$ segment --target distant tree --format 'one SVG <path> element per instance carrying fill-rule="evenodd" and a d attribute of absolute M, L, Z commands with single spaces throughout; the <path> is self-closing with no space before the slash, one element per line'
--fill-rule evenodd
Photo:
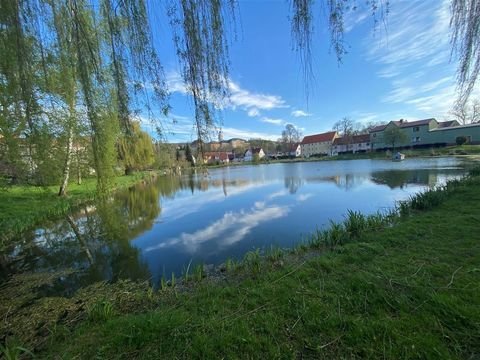
<path fill-rule="evenodd" d="M 189 144 L 187 144 L 185 150 L 185 152 L 186 160 L 192 164 L 193 164 L 193 158 L 191 150 Z"/>
<path fill-rule="evenodd" d="M 407 140 L 407 136 L 401 129 L 396 126 L 392 126 L 387 128 L 384 132 L 384 142 L 387 144 L 391 144 L 394 152 L 395 146 Z"/>
<path fill-rule="evenodd" d="M 453 118 L 463 125 L 471 123 L 475 123 L 480 121 L 480 99 L 476 99 L 472 101 L 464 104 L 457 104 L 454 108 L 450 113 Z"/>
<path fill-rule="evenodd" d="M 343 117 L 343 118 L 335 123 L 334 122 L 333 129 L 336 131 L 343 137 L 348 137 L 352 135 L 353 135 L 356 124 L 351 118 L 347 117 Z"/>
<path fill-rule="evenodd" d="M 299 143 L 301 140 L 302 134 L 300 130 L 292 124 L 287 124 L 285 128 L 282 132 L 282 142 L 284 146 L 284 150 L 287 152 L 291 151 L 295 143 Z"/>

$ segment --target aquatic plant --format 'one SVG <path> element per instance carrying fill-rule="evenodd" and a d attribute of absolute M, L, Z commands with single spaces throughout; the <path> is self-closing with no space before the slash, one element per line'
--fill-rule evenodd
<path fill-rule="evenodd" d="M 367 228 L 367 221 L 366 216 L 357 211 L 348 210 L 346 218 L 344 225 L 345 229 L 348 234 L 350 239 L 357 239 Z"/>
<path fill-rule="evenodd" d="M 195 264 L 193 271 L 193 277 L 195 281 L 200 282 L 203 278 L 205 276 L 203 263 L 202 265 L 201 263 L 196 265 Z"/>

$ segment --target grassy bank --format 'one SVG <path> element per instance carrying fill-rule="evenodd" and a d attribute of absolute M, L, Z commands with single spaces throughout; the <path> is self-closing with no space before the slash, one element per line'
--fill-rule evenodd
<path fill-rule="evenodd" d="M 58 186 L 38 187 L 40 186 L 11 186 L 2 188 L 0 192 L 0 249 L 4 247 L 14 236 L 46 220 L 58 217 L 67 213 L 73 208 L 79 205 L 93 200 L 95 195 L 96 181 L 93 177 L 83 181 L 82 185 L 74 184 L 69 184 L 68 192 L 68 196 L 64 197 L 58 197 Z M 113 181 L 113 187 L 116 189 L 124 188 L 132 185 L 144 178 L 151 176 L 147 173 L 138 173 L 133 175 L 116 177 Z"/>
<path fill-rule="evenodd" d="M 345 224 L 332 224 L 331 231 L 315 233 L 310 244 L 300 247 L 289 253 L 272 251 L 263 259 L 254 252 L 247 254 L 242 265 L 227 263 L 228 276 L 218 284 L 218 279 L 202 279 L 183 292 L 169 286 L 155 294 L 147 286 L 121 282 L 113 285 L 99 284 L 80 291 L 72 298 L 44 298 L 37 301 L 25 299 L 35 315 L 27 315 L 26 306 L 11 307 L 4 321 L 24 312 L 24 326 L 19 326 L 17 336 L 25 335 L 24 345 L 38 353 L 38 357 L 85 358 L 284 358 L 477 358 L 480 353 L 480 215 L 480 177 L 478 171 L 475 177 L 413 199 L 408 207 L 406 203 L 399 206 L 399 214 L 367 218 L 351 213 Z M 15 349 L 14 343 L 9 341 L 9 349 Z M 27 341 L 27 334 L 34 337 Z"/>

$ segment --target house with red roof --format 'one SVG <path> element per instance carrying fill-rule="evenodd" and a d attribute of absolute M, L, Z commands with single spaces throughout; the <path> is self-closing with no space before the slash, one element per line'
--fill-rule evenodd
<path fill-rule="evenodd" d="M 219 163 L 228 164 L 230 161 L 230 154 L 227 152 L 204 152 L 203 157 L 204 163 L 213 164 Z"/>
<path fill-rule="evenodd" d="M 335 139 L 339 137 L 337 131 L 332 131 L 325 133 L 310 135 L 304 137 L 301 143 L 301 152 L 304 157 L 317 156 L 323 156 L 332 154 L 332 146 Z"/>
<path fill-rule="evenodd" d="M 332 150 L 332 155 L 335 155 L 347 153 L 352 153 L 365 152 L 370 151 L 370 134 L 362 134 L 360 135 L 356 135 L 340 137 L 336 138 L 333 143 Z"/>

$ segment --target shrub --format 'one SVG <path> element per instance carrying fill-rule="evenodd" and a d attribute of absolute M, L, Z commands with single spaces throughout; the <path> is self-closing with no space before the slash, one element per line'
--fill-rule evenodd
<path fill-rule="evenodd" d="M 456 138 L 456 144 L 459 145 L 463 145 L 467 143 L 468 142 L 468 138 L 465 136 L 459 136 L 457 137 Z"/>

